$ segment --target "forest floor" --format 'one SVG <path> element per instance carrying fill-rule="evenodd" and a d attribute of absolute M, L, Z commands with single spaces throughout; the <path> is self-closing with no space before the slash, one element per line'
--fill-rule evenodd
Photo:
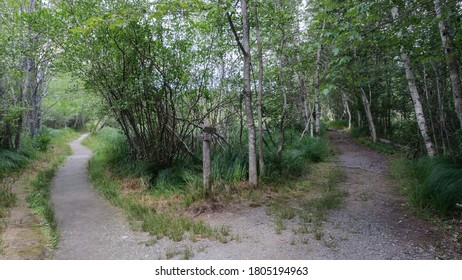
<path fill-rule="evenodd" d="M 315 232 L 297 230 L 304 223 L 297 217 L 286 220 L 283 230 L 277 230 L 277 222 L 268 205 L 257 206 L 246 202 L 230 203 L 192 217 L 214 226 L 226 228 L 232 238 L 226 243 L 204 239 L 192 240 L 186 236 L 183 241 L 175 242 L 165 238 L 158 240 L 147 233 L 134 231 L 121 210 L 111 205 L 96 192 L 89 181 L 87 167 L 91 152 L 80 144 L 84 136 L 71 143 L 73 153 L 57 173 L 52 183 L 52 197 L 60 235 L 60 242 L 50 258 L 60 259 L 279 259 L 462 259 L 462 251 L 459 244 L 445 231 L 439 226 L 419 218 L 407 208 L 395 182 L 390 179 L 388 173 L 388 161 L 380 154 L 349 139 L 345 132 L 329 131 L 330 142 L 338 152 L 333 164 L 344 171 L 346 178 L 339 187 L 346 193 L 340 208 L 330 211 Z"/>

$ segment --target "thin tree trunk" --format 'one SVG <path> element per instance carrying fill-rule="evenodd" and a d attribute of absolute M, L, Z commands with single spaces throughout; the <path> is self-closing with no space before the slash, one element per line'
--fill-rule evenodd
<path fill-rule="evenodd" d="M 318 136 L 320 133 L 320 123 L 321 111 L 319 102 L 320 80 L 321 60 L 322 48 L 322 44 L 323 43 L 319 42 L 319 45 L 316 56 L 316 67 L 314 85 L 314 91 L 315 113 L 316 117 L 315 122 L 315 132 Z M 325 22 L 324 20 L 321 32 L 320 41 L 321 41 L 323 36 L 323 32 L 325 27 Z"/>
<path fill-rule="evenodd" d="M 262 112 L 263 80 L 263 69 L 264 71 L 263 62 L 262 45 L 259 26 L 258 13 L 257 2 L 255 2 L 253 6 L 254 10 L 255 24 L 255 28 L 257 44 L 258 66 L 258 90 L 257 103 L 258 125 L 258 157 L 260 176 L 265 176 L 265 167 L 263 153 L 263 119 Z"/>
<path fill-rule="evenodd" d="M 277 153 L 277 157 L 280 161 L 282 157 L 282 153 L 284 149 L 285 141 L 285 121 L 287 114 L 287 91 L 284 85 L 284 81 L 283 62 L 283 55 L 281 55 L 279 59 L 279 69 L 280 89 L 282 94 L 283 100 L 282 108 L 281 113 L 281 118 L 279 130 L 280 130 L 280 138 L 279 145 Z M 283 49 L 285 36 L 284 31 L 282 32 L 281 41 L 281 50 Z"/>
<path fill-rule="evenodd" d="M 406 76 L 411 97 L 413 101 L 418 127 L 426 148 L 428 156 L 432 157 L 436 155 L 436 152 L 432 141 L 428 134 L 428 132 L 426 120 L 422 105 L 420 100 L 420 96 L 416 85 L 416 81 L 413 69 L 412 69 L 409 56 L 404 50 L 404 49 L 401 45 L 401 56 L 404 67 L 405 68 Z M 392 15 L 394 19 L 399 17 L 398 7 L 394 7 L 392 10 Z M 403 35 L 399 31 L 397 35 L 400 40 Z"/>
<path fill-rule="evenodd" d="M 248 146 L 249 152 L 248 156 L 249 162 L 249 185 L 254 186 L 258 185 L 257 164 L 256 154 L 255 127 L 253 113 L 252 102 L 250 78 L 250 62 L 251 64 L 250 55 L 250 28 L 248 14 L 248 9 L 247 0 L 240 0 L 242 13 L 243 25 L 243 29 L 242 44 L 240 40 L 229 13 L 227 15 L 229 22 L 237 43 L 243 55 L 243 87 L 244 99 L 248 132 Z"/>
<path fill-rule="evenodd" d="M 348 103 L 348 101 L 346 97 L 344 92 L 340 93 L 342 94 L 342 100 L 345 111 L 346 110 L 348 117 L 348 128 L 350 131 L 351 127 L 351 122 L 352 118 L 350 109 Z"/>
<path fill-rule="evenodd" d="M 433 139 L 435 147 L 435 151 L 438 151 L 438 142 L 436 136 L 436 132 L 433 119 L 432 111 L 432 107 L 430 101 L 428 86 L 427 82 L 427 78 L 426 69 L 425 65 L 423 65 L 423 71 L 424 87 L 425 97 L 428 109 L 430 122 L 430 125 L 433 136 Z"/>
<path fill-rule="evenodd" d="M 309 96 L 307 96 L 307 89 L 304 75 L 302 71 L 298 71 L 297 74 L 299 79 L 300 85 L 300 96 L 299 94 L 300 101 L 300 105 L 302 113 L 302 119 L 304 120 L 305 124 L 304 129 L 301 135 L 301 138 L 303 138 L 305 133 L 309 129 L 312 119 L 312 115 L 309 109 L 308 108 L 307 99 L 309 99 Z M 298 48 L 300 45 L 300 40 L 298 36 L 297 35 L 296 42 Z M 297 58 L 297 62 L 300 63 L 300 57 L 299 53 L 297 53 L 296 58 Z"/>
<path fill-rule="evenodd" d="M 434 0 L 435 11 L 437 16 L 438 22 L 439 31 L 442 42 L 442 46 L 446 56 L 447 65 L 450 76 L 454 102 L 455 110 L 459 120 L 460 127 L 462 128 L 462 88 L 459 70 L 459 67 L 457 59 L 457 55 L 454 44 L 449 36 L 445 21 L 442 17 L 442 12 L 439 0 Z"/>
<path fill-rule="evenodd" d="M 440 84 L 440 74 L 436 66 L 433 64 L 432 66 L 434 71 L 437 96 L 438 100 L 439 121 L 441 140 L 443 148 L 443 154 L 446 155 L 447 151 L 447 149 L 445 139 L 445 135 L 447 135 L 446 128 L 445 129 L 446 120 L 445 116 L 444 107 L 443 97 L 441 93 Z M 449 146 L 449 142 L 448 140 L 448 144 Z"/>
<path fill-rule="evenodd" d="M 372 115 L 370 103 L 369 98 L 368 100 L 367 95 L 363 87 L 360 87 L 361 91 L 361 97 L 365 111 L 366 115 L 366 117 L 371 136 L 373 142 L 375 142 L 377 141 L 377 137 L 376 130 Z"/>

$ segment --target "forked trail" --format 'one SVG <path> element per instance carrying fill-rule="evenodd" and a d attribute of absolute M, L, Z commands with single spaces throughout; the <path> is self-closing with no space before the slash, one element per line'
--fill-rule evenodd
<path fill-rule="evenodd" d="M 266 205 L 255 208 L 244 205 L 230 205 L 219 211 L 203 214 L 197 218 L 216 226 L 227 225 L 235 239 L 226 243 L 204 239 L 192 241 L 187 238 L 180 242 L 173 242 L 165 238 L 154 242 L 146 233 L 132 231 L 129 224 L 120 210 L 112 206 L 98 195 L 88 180 L 87 165 L 91 152 L 80 144 L 85 135 L 70 144 L 74 152 L 58 172 L 52 183 L 53 200 L 61 238 L 54 255 L 55 259 L 153 259 L 176 258 L 209 259 L 415 259 L 462 258 L 454 245 L 446 241 L 445 236 L 430 224 L 414 216 L 404 207 L 404 203 L 395 186 L 386 176 L 388 169 L 386 160 L 374 151 L 354 143 L 343 132 L 330 132 L 331 143 L 339 150 L 339 166 L 344 169 L 347 177 L 342 187 L 348 194 L 341 208 L 332 212 L 322 226 L 323 236 L 319 241 L 310 233 L 302 234 L 292 231 L 298 221 L 294 219 L 280 235 L 275 232 L 274 218 L 266 212 Z"/>

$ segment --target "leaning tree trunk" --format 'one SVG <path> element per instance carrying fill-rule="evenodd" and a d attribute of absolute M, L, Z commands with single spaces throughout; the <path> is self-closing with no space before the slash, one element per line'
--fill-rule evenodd
<path fill-rule="evenodd" d="M 433 143 L 431 139 L 428 134 L 427 124 L 420 97 L 416 84 L 416 80 L 414 72 L 411 66 L 410 59 L 408 55 L 404 49 L 402 45 L 400 50 L 402 61 L 404 66 L 409 89 L 411 97 L 413 102 L 416 118 L 420 133 L 424 142 L 427 152 L 428 156 L 432 157 L 436 155 L 436 151 Z M 394 19 L 399 17 L 398 7 L 394 7 L 392 10 L 392 15 Z M 403 38 L 401 32 L 398 32 L 397 35 L 399 39 Z"/>
<path fill-rule="evenodd" d="M 367 95 L 363 87 L 361 87 L 361 97 L 365 111 L 369 129 L 370 131 L 371 137 L 373 142 L 376 142 L 377 140 L 377 136 L 376 131 L 375 124 L 373 120 L 370 103 L 369 98 L 368 100 Z"/>
<path fill-rule="evenodd" d="M 451 84 L 452 88 L 454 104 L 456 113 L 458 117 L 460 125 L 462 129 L 462 88 L 457 57 L 457 53 L 454 45 L 448 33 L 445 20 L 442 17 L 442 12 L 439 0 L 434 0 L 435 11 L 437 16 L 438 22 L 439 31 L 442 42 L 442 46 L 446 56 L 448 70 L 450 75 Z"/>
<path fill-rule="evenodd" d="M 348 102 L 348 100 L 344 92 L 342 90 L 342 100 L 344 108 L 348 116 L 348 130 L 352 129 L 351 128 L 351 122 L 352 118 L 351 113 Z"/>

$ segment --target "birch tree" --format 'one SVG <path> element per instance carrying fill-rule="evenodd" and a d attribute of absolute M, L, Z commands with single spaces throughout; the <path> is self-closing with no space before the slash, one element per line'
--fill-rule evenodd
<path fill-rule="evenodd" d="M 427 151 L 428 156 L 432 157 L 436 155 L 436 151 L 433 143 L 431 139 L 428 134 L 427 123 L 423 109 L 421 99 L 417 88 L 415 75 L 411 65 L 410 57 L 405 50 L 403 46 L 400 46 L 400 52 L 402 61 L 405 71 L 408 84 L 409 90 L 414 106 L 415 114 L 420 133 Z M 399 11 L 397 6 L 392 8 L 392 17 L 396 20 L 399 16 Z M 400 30 L 397 34 L 397 36 L 400 40 L 402 37 L 402 33 Z"/>
<path fill-rule="evenodd" d="M 450 37 L 448 32 L 447 23 L 443 18 L 443 14 L 441 5 L 439 0 L 434 0 L 434 4 L 436 16 L 438 20 L 438 26 L 441 39 L 442 43 L 442 47 L 445 54 L 446 58 L 447 67 L 449 72 L 452 89 L 454 105 L 457 116 L 459 120 L 460 127 L 462 128 L 462 88 L 459 70 L 459 66 L 456 48 Z"/>

